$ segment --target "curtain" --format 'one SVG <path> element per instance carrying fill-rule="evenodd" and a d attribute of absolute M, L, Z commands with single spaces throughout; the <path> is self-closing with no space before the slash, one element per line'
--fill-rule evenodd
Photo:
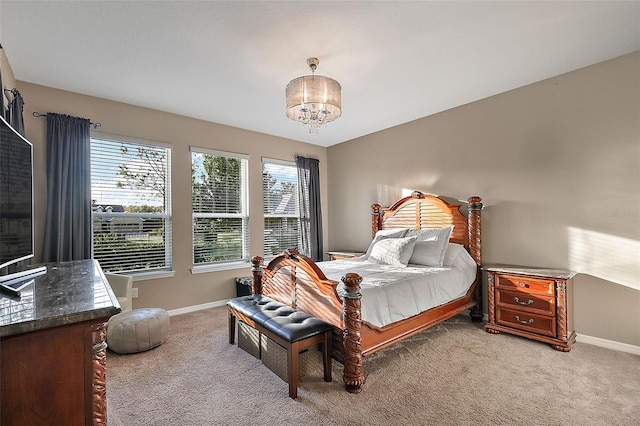
<path fill-rule="evenodd" d="M 47 151 L 46 155 L 47 199 L 42 261 L 47 262 L 58 262 L 91 258 L 90 147 L 89 120 L 85 119 L 52 113 L 47 113 Z"/>
<path fill-rule="evenodd" d="M 298 193 L 301 227 L 300 225 L 301 241 L 302 245 L 301 252 L 309 257 L 314 261 L 323 261 L 323 237 L 320 193 L 319 160 L 297 156 L 296 163 L 298 174 Z"/>
<path fill-rule="evenodd" d="M 24 100 L 23 98 L 17 89 L 12 89 L 11 92 L 13 95 L 13 99 L 10 104 L 9 109 L 9 115 L 8 119 L 9 123 L 13 129 L 23 136 L 25 136 L 25 131 L 23 117 L 23 112 Z"/>

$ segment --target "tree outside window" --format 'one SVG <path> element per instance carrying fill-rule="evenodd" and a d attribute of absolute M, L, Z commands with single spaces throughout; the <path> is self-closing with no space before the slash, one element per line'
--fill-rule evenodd
<path fill-rule="evenodd" d="M 91 143 L 92 214 L 93 220 L 93 257 L 98 260 L 105 272 L 123 272 L 132 273 L 171 269 L 171 226 L 170 203 L 170 148 L 120 140 L 110 140 L 106 138 L 92 138 Z"/>
<path fill-rule="evenodd" d="M 236 154 L 222 153 L 201 149 L 192 149 L 192 186 L 193 234 L 193 265 L 249 260 L 249 235 L 247 199 L 247 158 Z"/>

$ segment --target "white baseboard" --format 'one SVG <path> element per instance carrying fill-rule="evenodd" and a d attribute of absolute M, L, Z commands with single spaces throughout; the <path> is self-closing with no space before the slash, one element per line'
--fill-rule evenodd
<path fill-rule="evenodd" d="M 577 342 L 589 344 L 606 348 L 629 353 L 637 355 L 640 355 L 640 346 L 637 346 L 614 341 L 604 339 L 585 335 L 578 334 L 576 340 Z"/>
<path fill-rule="evenodd" d="M 180 308 L 168 311 L 169 316 L 179 315 L 211 308 L 221 307 L 226 305 L 227 300 L 223 300 L 219 301 L 211 302 L 208 303 Z"/>

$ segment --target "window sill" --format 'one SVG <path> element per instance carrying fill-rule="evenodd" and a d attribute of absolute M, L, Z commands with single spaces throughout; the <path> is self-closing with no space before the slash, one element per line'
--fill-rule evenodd
<path fill-rule="evenodd" d="M 195 265 L 192 267 L 191 272 L 192 274 L 196 274 L 213 272 L 229 270 L 242 269 L 250 268 L 252 263 L 245 261 L 241 261 L 239 262 L 233 262 L 217 264 Z"/>
<path fill-rule="evenodd" d="M 133 274 L 129 275 L 132 276 L 134 282 L 141 281 L 156 279 L 169 278 L 173 277 L 175 275 L 175 271 L 171 270 L 165 270 L 167 271 L 162 271 L 146 272 Z"/>

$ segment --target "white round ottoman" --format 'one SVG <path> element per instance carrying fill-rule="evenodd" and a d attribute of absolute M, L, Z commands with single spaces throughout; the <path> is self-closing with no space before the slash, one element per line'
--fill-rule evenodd
<path fill-rule="evenodd" d="M 169 315 L 165 310 L 158 308 L 143 308 L 115 315 L 109 319 L 107 327 L 107 345 L 112 351 L 120 354 L 135 353 L 145 351 L 156 347 L 162 344 L 165 340 L 168 334 L 169 328 Z"/>

